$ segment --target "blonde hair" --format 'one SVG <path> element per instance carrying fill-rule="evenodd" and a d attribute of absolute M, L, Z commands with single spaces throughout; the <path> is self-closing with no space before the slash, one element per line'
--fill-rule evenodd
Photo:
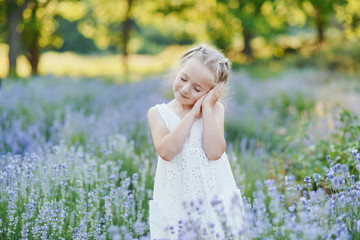
<path fill-rule="evenodd" d="M 231 63 L 228 58 L 225 57 L 221 52 L 214 48 L 203 44 L 193 48 L 187 51 L 181 56 L 180 61 L 180 68 L 186 63 L 191 60 L 197 60 L 205 66 L 214 74 L 213 85 L 223 82 L 226 83 L 228 78 L 230 74 Z"/>

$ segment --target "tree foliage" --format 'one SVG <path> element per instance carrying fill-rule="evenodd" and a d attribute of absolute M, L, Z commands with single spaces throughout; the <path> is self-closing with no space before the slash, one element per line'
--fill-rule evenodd
<path fill-rule="evenodd" d="M 85 3 L 73 1 L 43 0 L 31 0 L 23 14 L 23 19 L 20 25 L 21 34 L 24 48 L 24 52 L 31 65 L 33 74 L 37 75 L 40 51 L 51 47 L 60 48 L 63 43 L 63 37 L 55 33 L 58 26 L 58 22 L 56 16 L 61 16 L 67 18 L 72 21 L 82 18 L 85 13 Z"/>
<path fill-rule="evenodd" d="M 115 51 L 121 53 L 123 57 L 123 68 L 127 70 L 127 56 L 132 53 L 158 53 L 164 46 L 176 43 L 208 42 L 224 50 L 229 57 L 236 61 L 244 61 L 259 57 L 281 57 L 288 52 L 297 52 L 304 42 L 293 38 L 303 38 L 300 34 L 296 35 L 297 29 L 304 28 L 308 31 L 312 29 L 314 42 L 319 46 L 323 44 L 327 38 L 326 31 L 330 26 L 337 30 L 344 39 L 357 39 L 360 34 L 360 3 L 356 0 L 337 0 L 329 1 L 307 0 L 191 0 L 84 0 L 0 0 L 0 41 L 7 41 L 10 47 L 9 60 L 11 73 L 16 65 L 16 56 L 20 53 L 24 54 L 31 64 L 33 74 L 37 74 L 37 69 L 41 53 L 48 49 L 60 49 L 77 50 L 84 53 L 97 51 Z"/>
<path fill-rule="evenodd" d="M 308 17 L 310 24 L 314 25 L 316 29 L 317 35 L 317 41 L 320 45 L 325 41 L 326 37 L 325 36 L 325 31 L 328 26 L 330 22 L 330 18 L 335 14 L 336 8 L 342 5 L 346 4 L 346 0 L 319 1 L 315 0 L 298 0 L 302 10 Z"/>

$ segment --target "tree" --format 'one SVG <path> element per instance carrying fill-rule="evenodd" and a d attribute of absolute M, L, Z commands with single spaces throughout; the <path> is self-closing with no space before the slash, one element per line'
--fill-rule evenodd
<path fill-rule="evenodd" d="M 16 59 L 20 52 L 24 53 L 29 61 L 32 70 L 32 74 L 38 74 L 38 65 L 41 50 L 49 46 L 61 47 L 62 43 L 61 36 L 54 34 L 57 24 L 54 17 L 57 15 L 62 15 L 70 19 L 75 17 L 77 19 L 81 18 L 85 9 L 83 2 L 50 0 L 25 0 L 21 1 L 13 0 L 0 1 L 0 6 L 2 11 L 0 11 L 0 21 L 4 14 L 6 15 L 6 28 L 0 25 L 7 34 L 7 40 L 9 47 L 9 76 L 16 76 Z"/>
<path fill-rule="evenodd" d="M 232 41 L 232 31 L 225 22 L 228 20 L 226 16 L 227 8 L 226 4 L 221 5 L 217 5 L 216 1 L 200 0 L 177 1 L 163 0 L 155 3 L 151 1 L 146 2 L 146 6 L 136 12 L 138 23 L 142 26 L 151 26 L 155 27 L 160 31 L 169 35 L 170 35 L 176 39 L 192 39 L 196 41 L 213 43 L 213 44 L 226 51 L 229 49 Z"/>
<path fill-rule="evenodd" d="M 286 31 L 286 20 L 285 11 L 278 10 L 280 7 L 285 8 L 280 1 L 272 0 L 232 0 L 230 1 L 221 1 L 225 3 L 228 3 L 228 14 L 230 15 L 231 23 L 226 26 L 231 26 L 238 25 L 243 38 L 243 48 L 242 52 L 246 55 L 248 59 L 253 59 L 253 50 L 251 44 L 253 38 L 257 36 L 269 40 L 277 34 Z"/>
<path fill-rule="evenodd" d="M 30 1 L 25 10 L 23 16 L 21 36 L 25 55 L 30 63 L 33 75 L 38 74 L 38 66 L 40 55 L 40 51 L 50 47 L 60 48 L 63 43 L 63 39 L 62 36 L 55 34 L 56 29 L 58 24 L 56 20 L 56 16 L 61 16 L 70 20 L 78 20 L 84 16 L 86 8 L 86 4 L 82 2 L 72 1 L 44 0 L 30 0 Z"/>
<path fill-rule="evenodd" d="M 128 64 L 129 44 L 135 24 L 135 20 L 133 16 L 133 10 L 136 5 L 136 0 L 88 0 L 88 10 L 85 18 L 81 20 L 79 27 L 80 32 L 86 37 L 94 39 L 97 46 L 101 49 L 106 49 L 110 47 L 114 47 L 122 53 L 122 60 L 125 73 L 128 73 Z"/>
<path fill-rule="evenodd" d="M 125 71 L 125 73 L 128 73 L 128 47 L 130 39 L 130 35 L 132 30 L 132 24 L 133 26 L 132 20 L 133 22 L 132 15 L 132 9 L 134 1 L 135 0 L 127 0 L 127 7 L 124 19 L 123 26 L 122 46 L 123 58 L 123 63 Z"/>
<path fill-rule="evenodd" d="M 0 0 L 0 33 L 5 33 L 6 31 L 6 5 L 5 0 Z M 6 38 L 5 34 L 0 34 L 0 42 L 6 42 Z"/>
<path fill-rule="evenodd" d="M 16 60 L 20 50 L 21 46 L 20 36 L 17 28 L 19 23 L 21 20 L 22 14 L 30 0 L 21 1 L 21 2 L 14 0 L 5 0 L 7 31 L 7 42 L 9 46 L 9 76 L 13 77 L 17 77 L 16 70 Z"/>
<path fill-rule="evenodd" d="M 310 19 L 310 23 L 314 24 L 316 28 L 317 36 L 317 41 L 319 45 L 322 45 L 326 39 L 325 34 L 325 30 L 328 26 L 329 25 L 330 17 L 334 15 L 335 13 L 336 6 L 343 5 L 346 3 L 346 0 L 334 0 L 328 1 L 308 0 L 298 0 L 299 3 L 301 8 L 306 12 Z"/>
<path fill-rule="evenodd" d="M 268 10 L 264 12 L 264 5 L 268 8 L 274 8 L 274 0 L 271 1 L 259 0 L 254 1 L 250 0 L 222 0 L 214 1 L 200 0 L 176 1 L 164 0 L 145 9 L 151 9 L 148 14 L 144 13 L 138 14 L 140 23 L 144 23 L 151 24 L 164 31 L 181 37 L 187 36 L 198 41 L 211 43 L 221 49 L 226 53 L 236 51 L 240 47 L 237 47 L 239 41 L 243 41 L 243 46 L 242 51 L 251 60 L 253 53 L 252 48 L 250 44 L 254 36 L 261 36 L 269 39 L 278 33 L 286 31 L 286 19 L 285 12 L 280 13 L 273 10 Z M 147 4 L 151 5 L 151 1 Z"/>
<path fill-rule="evenodd" d="M 347 0 L 347 4 L 335 6 L 335 10 L 336 18 L 343 28 L 344 30 L 344 37 L 348 38 L 349 39 L 358 39 L 360 36 L 360 5 L 358 0 Z"/>
<path fill-rule="evenodd" d="M 31 0 L 23 14 L 22 29 L 21 33 L 24 52 L 26 57 L 31 65 L 31 69 L 32 75 L 38 75 L 38 65 L 40 57 L 40 50 L 51 44 L 55 36 L 52 36 L 52 34 L 55 30 L 54 15 L 56 14 L 56 5 L 58 4 L 56 0 L 46 0 L 42 1 L 36 0 Z"/>

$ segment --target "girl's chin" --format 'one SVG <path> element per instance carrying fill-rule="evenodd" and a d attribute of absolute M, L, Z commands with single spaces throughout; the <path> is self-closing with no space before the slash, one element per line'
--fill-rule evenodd
<path fill-rule="evenodd" d="M 182 97 L 177 97 L 175 98 L 177 102 L 184 106 L 191 107 L 195 104 L 193 103 L 187 99 L 181 98 Z"/>
<path fill-rule="evenodd" d="M 188 99 L 187 99 L 182 96 L 180 95 L 182 94 L 177 94 L 179 95 L 175 97 L 178 102 L 183 103 L 188 102 Z"/>

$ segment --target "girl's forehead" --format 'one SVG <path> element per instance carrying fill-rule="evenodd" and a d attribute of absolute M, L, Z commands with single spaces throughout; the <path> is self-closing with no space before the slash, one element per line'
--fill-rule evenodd
<path fill-rule="evenodd" d="M 212 86 L 213 79 L 213 75 L 209 68 L 204 65 L 200 62 L 196 60 L 191 60 L 193 61 L 189 61 L 184 64 L 183 65 L 180 70 L 180 73 L 185 75 L 190 80 L 196 84 L 198 84 L 206 87 L 207 86 Z"/>

